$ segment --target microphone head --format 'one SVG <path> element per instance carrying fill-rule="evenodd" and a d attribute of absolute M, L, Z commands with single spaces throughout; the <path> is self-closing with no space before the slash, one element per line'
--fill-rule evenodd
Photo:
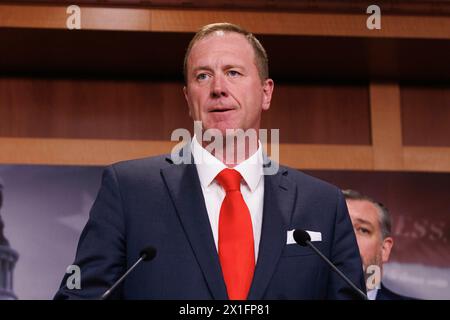
<path fill-rule="evenodd" d="M 300 229 L 296 229 L 293 233 L 293 237 L 294 239 L 297 243 L 298 244 L 302 246 L 307 246 L 307 241 L 310 241 L 311 239 L 310 235 L 304 230 Z"/>
<path fill-rule="evenodd" d="M 140 255 L 140 256 L 143 260 L 144 261 L 148 261 L 152 260 L 156 256 L 156 252 L 157 252 L 155 248 L 151 246 L 148 246 L 141 250 Z"/>

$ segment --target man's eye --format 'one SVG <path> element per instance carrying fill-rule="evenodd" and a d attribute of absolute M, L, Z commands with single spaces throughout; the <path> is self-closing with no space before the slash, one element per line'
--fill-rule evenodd
<path fill-rule="evenodd" d="M 228 73 L 229 76 L 234 77 L 238 76 L 241 74 L 237 71 L 233 70 L 229 70 Z"/>
<path fill-rule="evenodd" d="M 368 229 L 360 227 L 360 228 L 357 229 L 358 232 L 364 234 L 370 234 L 370 231 Z"/>
<path fill-rule="evenodd" d="M 200 73 L 202 74 L 198 74 L 196 77 L 196 79 L 202 81 L 202 80 L 206 80 L 208 76 L 206 73 Z"/>

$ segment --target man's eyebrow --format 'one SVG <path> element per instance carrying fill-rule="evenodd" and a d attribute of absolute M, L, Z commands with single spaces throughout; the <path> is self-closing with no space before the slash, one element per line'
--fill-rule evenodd
<path fill-rule="evenodd" d="M 200 70 L 214 71 L 213 70 L 211 67 L 207 66 L 198 66 L 197 68 L 196 66 L 193 70 L 194 73 Z"/>
<path fill-rule="evenodd" d="M 373 224 L 367 220 L 359 218 L 357 218 L 354 220 L 358 223 L 368 225 L 373 226 Z"/>
<path fill-rule="evenodd" d="M 245 67 L 241 65 L 233 64 L 228 64 L 223 67 L 223 70 L 227 70 L 231 69 L 236 68 L 243 70 L 245 70 Z M 206 66 L 198 66 L 193 69 L 193 73 L 198 72 L 196 71 L 203 70 L 212 71 L 214 70 L 210 67 L 205 65 Z"/>
<path fill-rule="evenodd" d="M 223 69 L 227 69 L 226 70 L 235 68 L 242 69 L 244 70 L 245 68 L 244 66 L 235 64 L 227 64 L 229 65 L 225 65 Z"/>

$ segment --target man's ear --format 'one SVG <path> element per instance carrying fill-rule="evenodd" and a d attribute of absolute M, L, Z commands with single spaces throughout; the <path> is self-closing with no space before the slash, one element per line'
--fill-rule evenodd
<path fill-rule="evenodd" d="M 188 103 L 188 99 L 187 86 L 185 86 L 187 85 L 183 86 L 183 93 L 186 100 Z"/>
<path fill-rule="evenodd" d="M 383 240 L 382 245 L 382 262 L 384 263 L 388 262 L 389 258 L 394 242 L 393 238 L 391 237 L 387 237 Z"/>
<path fill-rule="evenodd" d="M 185 99 L 186 100 L 189 112 L 189 116 L 192 117 L 191 110 L 188 97 L 187 86 L 183 86 L 183 92 Z"/>
<path fill-rule="evenodd" d="M 274 87 L 274 82 L 273 80 L 269 78 L 270 79 L 266 79 L 263 84 L 263 99 L 262 108 L 264 111 L 269 110 L 272 97 L 272 95 Z"/>

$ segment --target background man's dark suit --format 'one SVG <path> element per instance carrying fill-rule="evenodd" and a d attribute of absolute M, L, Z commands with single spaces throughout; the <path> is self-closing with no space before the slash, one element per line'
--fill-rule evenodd
<path fill-rule="evenodd" d="M 378 291 L 376 296 L 376 300 L 416 300 L 413 298 L 409 297 L 400 295 L 390 290 L 383 285 L 383 283 L 382 282 L 380 288 Z"/>
<path fill-rule="evenodd" d="M 157 157 L 118 163 L 105 169 L 101 188 L 91 211 L 89 220 L 81 236 L 74 264 L 81 266 L 81 290 L 70 290 L 66 288 L 67 274 L 54 298 L 97 298 L 120 277 L 137 259 L 141 249 L 148 245 L 156 247 L 158 252 L 155 260 L 140 265 L 127 279 L 122 287 L 118 289 L 112 297 L 130 299 L 227 299 L 227 294 L 198 176 L 195 165 L 176 165 L 166 156 Z M 248 299 L 342 299 L 355 297 L 342 280 L 308 248 L 286 243 L 287 231 L 298 228 L 322 233 L 322 241 L 315 243 L 352 281 L 365 291 L 361 260 L 344 198 L 336 187 L 292 169 L 281 167 L 277 174 L 265 176 L 264 206 L 261 239 L 258 259 Z"/>

